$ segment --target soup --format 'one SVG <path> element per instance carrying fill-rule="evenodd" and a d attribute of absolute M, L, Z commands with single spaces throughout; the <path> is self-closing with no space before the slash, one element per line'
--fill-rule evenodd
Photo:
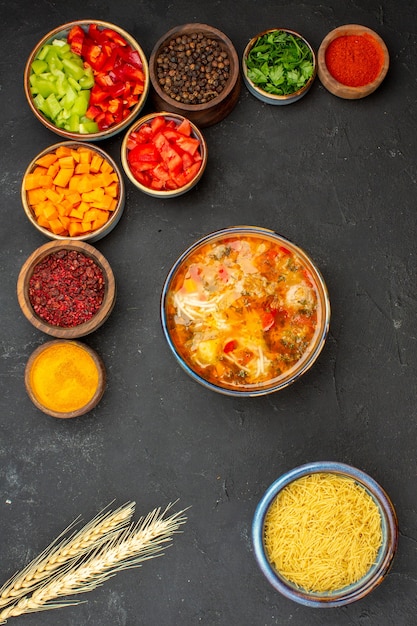
<path fill-rule="evenodd" d="M 174 273 L 166 298 L 165 309 L 167 330 L 177 353 L 196 374 L 209 383 L 228 389 L 249 389 L 272 385 L 294 372 L 295 368 L 309 359 L 318 339 L 323 334 L 323 313 L 313 266 L 292 248 L 276 237 L 250 233 L 235 234 L 227 231 L 224 236 L 208 240 L 191 250 Z"/>

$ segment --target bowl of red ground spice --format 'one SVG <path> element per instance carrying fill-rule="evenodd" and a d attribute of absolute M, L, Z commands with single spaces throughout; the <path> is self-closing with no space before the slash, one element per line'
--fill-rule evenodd
<path fill-rule="evenodd" d="M 19 274 L 17 284 L 17 297 L 22 312 L 32 325 L 46 334 L 63 339 L 73 339 L 87 335 L 98 329 L 108 318 L 115 304 L 116 286 L 113 272 L 106 258 L 96 249 L 87 242 L 64 240 L 50 242 L 36 249 L 24 263 Z"/>
<path fill-rule="evenodd" d="M 150 96 L 155 110 L 176 113 L 184 116 L 201 128 L 218 123 L 230 113 L 237 103 L 240 93 L 241 83 L 239 61 L 236 50 L 231 40 L 221 31 L 207 24 L 189 23 L 171 29 L 157 41 L 152 51 L 149 62 L 150 87 Z"/>
<path fill-rule="evenodd" d="M 318 51 L 318 77 L 325 88 L 332 94 L 345 99 L 358 99 L 368 96 L 378 88 L 386 76 L 389 65 L 389 54 L 386 44 L 376 32 L 367 27 L 355 24 L 348 24 L 332 30 L 323 40 Z"/>

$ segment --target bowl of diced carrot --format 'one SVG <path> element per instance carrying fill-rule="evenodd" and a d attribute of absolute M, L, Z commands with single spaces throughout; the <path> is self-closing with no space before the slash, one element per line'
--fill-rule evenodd
<path fill-rule="evenodd" d="M 30 163 L 23 176 L 21 191 L 22 204 L 28 218 L 38 231 L 51 239 L 73 239 L 92 242 L 100 239 L 112 231 L 120 219 L 124 210 L 125 196 L 124 180 L 119 168 L 115 162 L 106 152 L 95 145 L 84 142 L 67 141 L 55 144 L 43 150 Z"/>
<path fill-rule="evenodd" d="M 46 34 L 33 49 L 26 63 L 24 74 L 24 88 L 27 101 L 34 115 L 46 128 L 66 139 L 92 141 L 105 139 L 126 129 L 138 115 L 146 102 L 150 83 L 147 59 L 139 43 L 125 30 L 114 24 L 99 20 L 77 20 L 57 27 Z"/>

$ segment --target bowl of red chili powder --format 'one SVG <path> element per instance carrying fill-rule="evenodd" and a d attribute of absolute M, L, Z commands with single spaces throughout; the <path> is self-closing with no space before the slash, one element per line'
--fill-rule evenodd
<path fill-rule="evenodd" d="M 389 65 L 389 54 L 386 45 L 380 36 L 374 31 L 367 27 L 355 24 L 348 24 L 334 29 L 323 39 L 318 52 L 318 76 L 324 87 L 334 95 L 346 99 L 358 99 L 368 96 L 378 88 L 386 76 Z"/>
<path fill-rule="evenodd" d="M 22 312 L 32 325 L 46 334 L 63 339 L 73 339 L 87 335 L 98 329 L 108 318 L 115 304 L 116 288 L 113 272 L 108 262 L 102 254 L 91 245 L 80 241 L 65 240 L 49 242 L 38 248 L 31 254 L 23 265 L 19 274 L 17 285 L 17 296 Z"/>

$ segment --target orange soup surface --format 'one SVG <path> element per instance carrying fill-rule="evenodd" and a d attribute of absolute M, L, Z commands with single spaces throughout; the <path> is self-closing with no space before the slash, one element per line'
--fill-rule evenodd
<path fill-rule="evenodd" d="M 318 314 L 318 295 L 313 276 L 303 260 L 276 240 L 258 236 L 244 234 L 210 241 L 195 249 L 182 263 L 174 276 L 166 300 L 167 326 L 177 352 L 193 371 L 207 381 L 220 387 L 232 389 L 269 386 L 287 375 L 301 361 L 319 333 Z"/>

